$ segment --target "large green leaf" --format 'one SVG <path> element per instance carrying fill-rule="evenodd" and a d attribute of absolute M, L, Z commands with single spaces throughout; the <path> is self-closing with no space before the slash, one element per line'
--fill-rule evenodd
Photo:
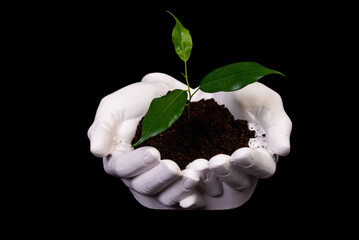
<path fill-rule="evenodd" d="M 172 35 L 172 39 L 175 49 L 176 52 L 181 59 L 185 62 L 189 59 L 193 45 L 191 36 L 189 32 L 186 28 L 184 28 L 180 21 L 170 12 L 168 10 L 167 12 L 172 15 L 176 22 L 176 24 L 173 30 Z"/>
<path fill-rule="evenodd" d="M 248 85 L 257 81 L 261 78 L 269 74 L 279 74 L 283 76 L 285 75 L 275 70 L 269 69 L 257 63 L 253 62 L 239 62 L 237 63 L 233 63 L 217 69 L 211 72 L 203 78 L 200 84 L 200 89 L 205 92 L 212 93 L 223 91 L 225 92 L 238 90 Z"/>
<path fill-rule="evenodd" d="M 142 134 L 140 139 L 131 147 L 134 147 L 140 144 L 146 140 L 161 133 L 167 129 L 175 123 L 182 114 L 187 101 L 187 90 L 182 90 L 177 89 L 172 91 L 166 95 L 162 97 L 153 99 L 142 123 Z"/>

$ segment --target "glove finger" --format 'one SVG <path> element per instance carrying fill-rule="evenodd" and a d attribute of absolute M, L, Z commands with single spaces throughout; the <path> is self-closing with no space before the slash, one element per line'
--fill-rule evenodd
<path fill-rule="evenodd" d="M 119 177 L 123 178 L 127 178 L 134 177 L 145 172 L 154 167 L 160 164 L 160 155 L 159 151 L 155 148 L 151 147 L 143 147 L 132 151 L 123 153 L 119 153 L 119 155 L 115 152 L 103 160 L 104 164 L 105 171 L 110 174 Z"/>
<path fill-rule="evenodd" d="M 241 169 L 246 173 L 254 176 L 258 178 L 267 178 L 271 176 L 275 173 L 276 167 L 276 163 L 271 155 L 267 151 L 262 149 L 240 148 L 233 153 L 231 157 L 231 162 L 237 166 Z"/>
<path fill-rule="evenodd" d="M 180 169 L 176 163 L 170 160 L 160 160 L 160 164 L 141 174 L 132 179 L 131 180 L 130 187 L 134 190 L 142 194 L 148 195 L 152 195 L 159 192 L 172 183 L 182 175 L 182 173 Z"/>
<path fill-rule="evenodd" d="M 209 168 L 209 161 L 205 159 L 197 159 L 193 161 L 185 168 L 195 171 L 199 176 L 201 181 L 201 183 L 200 187 L 209 195 L 213 197 L 218 197 L 222 195 L 223 191 L 222 182 L 217 179 L 217 178 Z"/>
<path fill-rule="evenodd" d="M 218 178 L 224 182 L 229 186 L 235 190 L 240 191 L 244 190 L 250 187 L 251 185 L 251 179 L 250 175 L 249 175 L 236 166 L 230 161 L 231 157 L 227 155 L 223 154 L 218 154 L 210 159 L 209 162 L 209 168 Z"/>
<path fill-rule="evenodd" d="M 197 209 L 205 207 L 206 204 L 205 199 L 204 199 L 202 194 L 199 191 L 193 190 L 190 195 L 179 202 L 180 206 L 183 208 Z"/>
<path fill-rule="evenodd" d="M 182 177 L 161 192 L 158 196 L 158 200 L 162 203 L 167 206 L 171 206 L 178 203 L 182 200 L 189 196 L 191 192 L 192 192 L 199 182 L 200 178 L 199 178 L 198 174 L 191 170 L 187 169 L 186 169 L 182 171 Z"/>

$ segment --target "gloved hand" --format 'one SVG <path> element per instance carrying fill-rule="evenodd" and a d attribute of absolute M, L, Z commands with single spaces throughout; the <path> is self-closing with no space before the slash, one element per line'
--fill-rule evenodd
<path fill-rule="evenodd" d="M 217 102 L 226 106 L 235 117 L 260 124 L 266 132 L 266 136 L 269 150 L 261 149 L 242 148 L 236 151 L 230 156 L 222 154 L 217 155 L 209 160 L 203 159 L 198 159 L 189 164 L 186 169 L 181 171 L 176 163 L 171 160 L 161 160 L 159 151 L 152 147 L 143 147 L 135 150 L 131 149 L 131 142 L 135 134 L 138 123 L 145 114 L 153 98 L 165 95 L 169 90 L 178 89 L 187 89 L 186 85 L 165 74 L 153 73 L 145 76 L 141 82 L 129 85 L 103 98 L 98 108 L 95 119 L 88 132 L 91 145 L 91 151 L 95 156 L 103 158 L 104 168 L 107 173 L 121 178 L 139 202 L 146 207 L 158 209 L 169 208 L 185 208 L 226 209 L 240 206 L 249 199 L 255 187 L 258 178 L 267 178 L 275 172 L 276 164 L 276 159 L 271 153 L 282 155 L 288 154 L 290 149 L 289 138 L 291 130 L 291 122 L 284 110 L 280 95 L 260 83 L 255 83 L 235 92 L 209 94 L 199 91 L 193 96 L 193 102 L 203 98 L 214 98 Z"/>

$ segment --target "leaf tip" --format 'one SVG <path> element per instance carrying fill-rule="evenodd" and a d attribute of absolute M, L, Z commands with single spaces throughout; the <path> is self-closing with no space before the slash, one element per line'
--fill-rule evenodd
<path fill-rule="evenodd" d="M 136 143 L 131 146 L 133 148 L 137 147 L 139 145 L 143 142 L 144 142 L 144 139 L 140 138 L 142 139 L 139 139 Z"/>
<path fill-rule="evenodd" d="M 140 144 L 139 141 L 134 144 L 130 146 L 132 147 L 130 148 L 134 148 Z"/>
<path fill-rule="evenodd" d="M 276 73 L 284 77 L 286 77 L 286 75 L 278 71 L 276 71 Z"/>
<path fill-rule="evenodd" d="M 174 14 L 167 10 L 165 11 L 170 14 L 177 22 L 178 20 L 175 16 Z"/>

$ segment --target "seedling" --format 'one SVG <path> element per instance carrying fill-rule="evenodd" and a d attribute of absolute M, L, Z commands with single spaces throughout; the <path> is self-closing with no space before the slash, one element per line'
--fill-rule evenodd
<path fill-rule="evenodd" d="M 187 62 L 191 53 L 193 44 L 191 34 L 171 12 L 167 11 L 175 19 L 176 23 L 172 33 L 172 39 L 177 55 L 183 60 L 185 70 L 183 75 L 185 78 L 188 89 L 186 90 L 176 89 L 170 92 L 165 96 L 153 99 L 142 123 L 142 133 L 141 138 L 131 147 L 136 147 L 144 141 L 161 133 L 173 125 L 180 118 L 186 106 L 188 111 L 188 117 L 190 120 L 190 103 L 192 98 L 200 88 L 203 92 L 213 93 L 222 91 L 226 92 L 235 91 L 257 81 L 263 77 L 270 74 L 279 74 L 285 76 L 281 72 L 269 69 L 255 62 L 239 62 L 231 64 L 215 69 L 204 77 L 201 81 L 198 89 L 192 93 L 189 84 L 187 70 Z"/>

